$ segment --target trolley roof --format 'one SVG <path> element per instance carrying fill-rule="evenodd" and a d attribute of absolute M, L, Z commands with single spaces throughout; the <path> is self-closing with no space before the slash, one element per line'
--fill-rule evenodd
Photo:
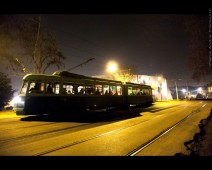
<path fill-rule="evenodd" d="M 23 77 L 23 80 L 27 80 L 40 79 L 50 78 L 54 78 L 58 80 L 62 78 L 66 78 L 85 80 L 92 80 L 103 81 L 113 83 L 124 84 L 123 82 L 115 80 L 106 79 L 93 77 L 86 76 L 78 74 L 67 72 L 69 71 L 58 71 L 54 72 L 51 76 L 51 74 L 28 74 Z M 127 85 L 138 85 L 146 87 L 150 87 L 151 89 L 151 87 L 152 86 L 139 84 L 128 82 L 125 83 Z"/>

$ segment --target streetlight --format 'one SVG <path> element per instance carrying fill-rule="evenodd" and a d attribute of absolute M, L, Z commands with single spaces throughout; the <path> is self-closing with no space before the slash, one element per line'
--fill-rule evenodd
<path fill-rule="evenodd" d="M 112 60 L 108 62 L 106 66 L 106 72 L 112 75 L 114 80 L 122 81 L 124 83 L 130 81 L 131 81 L 132 77 L 132 75 L 130 71 L 131 69 L 120 70 L 117 62 L 113 60 Z"/>
<path fill-rule="evenodd" d="M 110 61 L 107 63 L 106 70 L 107 72 L 111 74 L 116 73 L 118 70 L 118 63 L 114 61 Z"/>
<path fill-rule="evenodd" d="M 184 93 L 184 98 L 186 98 L 186 89 L 182 89 L 183 95 Z"/>
<path fill-rule="evenodd" d="M 200 87 L 199 86 L 198 91 L 201 95 L 202 91 L 202 88 Z"/>

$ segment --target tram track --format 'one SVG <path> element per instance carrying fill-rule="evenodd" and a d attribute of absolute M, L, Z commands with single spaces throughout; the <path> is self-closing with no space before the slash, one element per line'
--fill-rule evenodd
<path fill-rule="evenodd" d="M 29 138 L 34 137 L 45 135 L 56 133 L 63 132 L 67 131 L 67 133 L 71 130 L 73 130 L 77 128 L 86 127 L 84 126 L 94 125 L 92 124 L 99 122 L 97 121 L 90 123 L 86 123 L 75 126 L 68 127 L 59 129 L 55 129 L 50 131 L 43 132 L 27 135 L 17 137 L 13 137 L 8 139 L 5 139 L 1 140 L 0 138 L 0 144 L 6 143 L 9 142 L 17 141 L 22 140 Z M 50 122 L 50 123 L 34 125 L 32 125 L 21 127 L 22 128 L 30 128 L 35 127 L 56 124 L 60 124 L 64 122 Z M 130 116 L 129 115 L 129 114 L 125 113 L 118 118 L 110 119 L 110 123 L 119 119 L 125 119 Z M 111 115 L 104 115 L 106 117 L 99 118 L 100 120 L 103 119 L 108 123 L 107 119 L 108 120 L 110 116 L 114 114 L 112 112 Z M 136 112 L 136 111 L 140 110 L 139 108 L 135 108 L 131 110 L 131 113 Z M 4 129 L 4 131 L 9 130 L 11 129 Z M 135 114 L 137 113 L 133 113 Z"/>
<path fill-rule="evenodd" d="M 169 127 L 163 131 L 159 133 L 159 134 L 155 136 L 151 139 L 138 147 L 128 153 L 126 156 L 134 156 L 149 146 L 154 142 L 158 140 L 166 134 L 184 122 L 192 116 L 197 113 L 200 112 L 201 108 L 205 107 L 207 105 L 205 104 L 198 109 L 194 110 L 188 115 L 184 118 L 179 121 L 173 125 Z"/>
<path fill-rule="evenodd" d="M 102 122 L 98 120 L 105 120 L 107 123 L 109 118 L 110 122 L 109 120 L 110 124 L 111 122 L 116 121 L 120 119 L 125 119 L 130 116 L 133 116 L 133 113 L 136 114 L 135 112 L 139 110 L 139 108 L 133 108 L 135 109 L 131 109 L 130 113 L 125 113 L 117 118 L 111 119 L 111 117 L 109 117 L 115 113 L 111 113 L 111 115 L 105 115 L 98 117 L 96 117 L 97 120 L 91 123 L 86 123 L 75 126 L 68 127 L 59 129 L 55 129 L 50 131 L 37 133 L 28 135 L 21 136 L 17 137 L 13 137 L 8 139 L 5 139 L 1 140 L 0 138 L 0 143 L 4 143 L 8 142 L 21 140 L 33 137 L 55 133 L 66 131 L 72 130 L 73 129 L 82 127 L 91 125 L 92 124 Z M 49 123 L 41 124 L 31 125 L 18 128 L 20 129 L 38 127 L 51 125 L 54 124 L 60 124 L 64 122 L 51 122 Z M 7 128 L 2 131 L 12 130 L 9 128 Z"/>
<path fill-rule="evenodd" d="M 64 131 L 68 131 L 73 129 L 82 127 L 90 125 L 98 122 L 99 121 L 94 121 L 96 122 L 82 124 L 75 126 L 68 127 L 59 129 L 55 129 L 50 131 L 37 133 L 33 134 L 27 135 L 16 137 L 11 138 L 7 139 L 3 139 L 2 141 L 0 138 L 0 144 L 3 143 L 14 141 L 21 140 L 33 137 L 44 135 L 53 134 L 51 133 L 56 133 Z M 133 112 L 135 115 L 135 113 L 138 109 L 139 108 L 133 109 L 132 108 L 130 115 L 129 113 L 127 114 L 125 113 L 124 115 L 120 116 L 118 117 L 120 118 L 111 119 L 110 123 L 114 121 L 116 121 L 120 119 L 125 119 L 130 116 L 133 116 Z M 22 128 L 26 128 L 39 127 L 47 125 L 47 126 L 49 125 L 56 124 L 60 124 L 64 122 L 50 122 L 50 123 L 34 125 L 32 125 L 21 127 Z M 10 130 L 9 127 L 8 129 L 4 129 L 4 131 L 9 130 Z M 106 120 L 110 118 L 101 118 Z M 110 117 L 110 115 L 108 115 L 105 117 Z M 113 115 L 112 113 L 111 115 Z M 107 122 L 109 121 L 105 121 Z"/>
<path fill-rule="evenodd" d="M 13 122 L 13 121 L 8 123 L 13 124 L 13 127 L 11 128 L 4 128 L 4 131 L 14 129 L 14 123 L 16 123 L 16 128 L 21 129 L 29 128 L 38 127 L 50 125 L 54 124 L 58 124 L 60 122 L 52 122 L 41 124 L 32 125 L 20 126 L 19 128 L 19 125 L 22 125 L 22 122 L 18 122 L 17 124 L 17 121 Z"/>
<path fill-rule="evenodd" d="M 137 124 L 134 124 L 123 127 L 110 131 L 100 134 L 92 136 L 91 137 L 76 141 L 69 143 L 69 144 L 58 147 L 56 147 L 52 149 L 41 152 L 31 156 L 41 156 L 52 152 L 59 151 L 57 150 L 63 149 L 74 146 L 75 145 L 83 143 L 88 141 L 93 140 L 97 138 L 103 137 L 104 136 L 109 135 L 116 132 L 132 127 L 142 123 L 146 121 L 147 121 L 149 120 L 144 120 L 144 121 L 136 123 Z"/>
<path fill-rule="evenodd" d="M 134 156 L 149 146 L 154 142 L 156 141 L 172 130 L 181 124 L 188 119 L 193 115 L 201 111 L 199 110 L 201 109 L 197 109 L 197 110 L 192 111 L 192 113 L 187 116 L 179 121 L 173 125 L 169 127 L 163 131 L 159 133 L 159 134 L 155 136 L 151 139 L 138 147 L 133 150 L 126 155 L 127 156 Z M 202 106 L 203 107 L 206 105 Z"/>
<path fill-rule="evenodd" d="M 44 151 L 37 153 L 31 156 L 44 156 L 49 154 L 60 150 L 69 148 L 82 143 L 97 139 L 98 138 L 109 135 L 116 132 L 121 131 L 128 128 L 132 128 L 134 126 L 140 125 L 140 124 L 150 120 L 144 120 L 133 124 L 116 129 L 103 133 L 99 134 L 83 139 L 74 141 L 65 145 L 60 146 Z M 187 120 L 192 116 L 197 113 L 201 111 L 201 109 L 207 105 L 208 104 L 205 104 L 199 108 L 196 109 L 191 111 L 191 113 L 171 126 L 162 131 L 156 135 L 146 142 L 142 144 L 138 147 L 127 153 L 126 156 L 134 156 L 143 150 L 148 147 L 153 143 L 158 140 L 165 135 L 178 126 Z"/>
<path fill-rule="evenodd" d="M 63 125 L 69 124 L 71 120 L 75 122 L 78 119 L 72 118 L 67 121 L 67 119 L 63 120 L 60 119 L 59 122 L 42 122 L 41 121 L 42 125 L 36 124 L 27 124 L 29 129 L 25 127 L 27 131 L 32 127 L 42 126 L 45 124 L 47 125 L 46 132 L 40 132 L 41 128 L 40 127 L 39 133 L 31 134 L 27 135 L 21 134 L 25 136 L 14 137 L 15 133 L 13 131 L 13 138 L 0 140 L 0 144 L 2 147 L 1 154 L 6 155 L 13 152 L 17 154 L 24 155 L 41 156 L 63 154 L 64 151 L 69 155 L 67 151 L 70 150 L 70 153 L 74 154 L 74 152 L 72 153 L 76 148 L 81 148 L 81 146 L 86 146 L 90 143 L 94 143 L 98 141 L 104 141 L 110 139 L 110 135 L 112 136 L 116 136 L 116 134 L 120 134 L 131 129 L 135 129 L 139 127 L 143 127 L 142 123 L 147 122 L 149 125 L 148 121 L 153 120 L 152 117 L 156 119 L 161 116 L 165 118 L 167 111 L 164 112 L 162 108 L 153 106 L 153 107 L 142 108 L 140 107 L 133 107 L 129 109 L 125 110 L 115 110 L 111 112 L 107 113 L 85 116 L 87 118 L 82 120 L 81 117 L 77 123 L 81 123 L 90 122 L 85 124 L 79 124 L 75 126 L 68 127 L 54 126 L 53 125 L 54 129 L 48 129 L 48 124 L 66 123 Z M 190 107 L 186 114 L 187 116 L 183 115 L 179 118 L 177 124 L 175 120 L 175 122 L 169 123 L 168 128 L 165 126 L 151 135 L 155 135 L 152 137 L 150 136 L 143 141 L 134 146 L 132 150 L 126 154 L 126 150 L 123 154 L 124 149 L 120 155 L 133 156 L 139 153 L 146 148 L 149 147 L 163 136 L 168 133 L 196 113 L 200 112 L 201 108 L 205 107 L 207 104 L 202 104 L 194 108 L 194 106 Z M 114 128 L 111 123 L 120 121 L 121 126 Z M 121 120 L 128 119 L 129 117 L 128 125 L 122 126 L 124 125 Z M 28 152 L 26 148 L 31 148 L 29 147 L 35 146 L 32 153 Z M 170 113 L 178 108 L 173 107 L 168 107 L 168 108 Z M 108 124 L 109 124 L 103 132 L 100 127 Z M 66 139 L 60 143 L 55 142 L 61 139 Z M 144 116 L 144 119 L 137 118 L 135 117 Z M 161 113 L 158 114 L 154 114 L 157 110 Z M 45 145 L 49 141 L 52 145 Z M 94 134 L 92 128 L 96 129 Z M 19 130 L 16 134 L 20 135 Z M 42 119 L 42 121 L 46 121 L 47 119 Z M 142 112 L 147 112 L 143 114 Z M 138 126 L 134 128 L 133 126 Z M 74 133 L 73 135 L 70 133 Z M 7 137 L 6 135 L 3 136 Z M 109 137 L 108 139 L 107 134 Z M 74 138 L 72 137 L 77 136 Z"/>
<path fill-rule="evenodd" d="M 42 132 L 33 134 L 22 136 L 12 138 L 3 140 L 0 140 L 0 143 L 4 143 L 14 141 L 21 140 L 29 138 L 38 136 L 45 135 L 58 132 L 66 131 L 72 129 L 81 127 L 86 126 L 91 124 L 93 123 L 88 123 L 86 124 L 82 124 L 77 126 L 73 126 L 60 129 L 50 130 L 52 131 Z"/>

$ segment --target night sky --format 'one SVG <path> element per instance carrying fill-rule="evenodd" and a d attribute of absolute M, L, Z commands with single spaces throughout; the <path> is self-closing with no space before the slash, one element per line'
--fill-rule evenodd
<path fill-rule="evenodd" d="M 73 70 L 71 72 L 89 76 L 105 74 L 106 64 L 109 60 L 114 60 L 118 62 L 120 68 L 124 68 L 126 66 L 134 66 L 138 74 L 145 75 L 155 75 L 162 74 L 168 80 L 181 79 L 187 81 L 191 85 L 196 85 L 192 79 L 192 73 L 188 66 L 188 59 L 191 54 L 191 50 L 189 47 L 189 36 L 183 21 L 185 15 L 181 14 L 41 14 L 41 29 L 44 29 L 50 32 L 56 37 L 60 49 L 66 57 L 65 64 L 65 68 L 61 67 L 61 70 L 66 70 L 86 61 L 91 58 L 96 58 L 94 60 Z M 20 86 L 22 78 L 12 77 L 12 81 L 16 89 Z M 19 15 L 16 17 L 31 17 L 34 15 Z M 51 68 L 47 73 L 53 73 L 56 68 Z M 185 82 L 181 81 L 183 86 Z"/>
<path fill-rule="evenodd" d="M 182 15 L 170 15 L 158 14 L 154 15 L 144 14 L 140 15 L 128 14 L 110 14 L 106 15 L 102 14 L 91 14 L 89 15 L 83 14 L 81 15 L 43 15 L 43 24 L 46 24 L 48 27 L 57 38 L 60 46 L 65 56 L 67 57 L 66 68 L 72 67 L 90 58 L 95 58 L 95 60 L 82 67 L 80 67 L 72 72 L 89 75 L 104 74 L 106 62 L 111 59 L 115 60 L 119 63 L 120 67 L 127 65 L 131 65 L 135 67 L 138 73 L 148 75 L 153 75 L 162 73 L 166 78 L 187 78 L 191 77 L 191 74 L 184 74 L 189 71 L 186 67 L 186 61 L 189 55 L 188 38 L 182 20 Z"/>

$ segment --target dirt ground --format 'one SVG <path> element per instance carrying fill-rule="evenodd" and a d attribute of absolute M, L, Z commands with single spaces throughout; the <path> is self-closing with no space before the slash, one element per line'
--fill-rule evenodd
<path fill-rule="evenodd" d="M 185 155 L 181 153 L 178 153 L 174 156 L 212 156 L 212 110 L 211 108 L 211 112 L 209 116 L 205 119 L 201 120 L 199 124 L 200 132 L 195 134 L 194 133 L 193 139 L 184 143 L 187 149 L 190 153 L 189 155 Z"/>

